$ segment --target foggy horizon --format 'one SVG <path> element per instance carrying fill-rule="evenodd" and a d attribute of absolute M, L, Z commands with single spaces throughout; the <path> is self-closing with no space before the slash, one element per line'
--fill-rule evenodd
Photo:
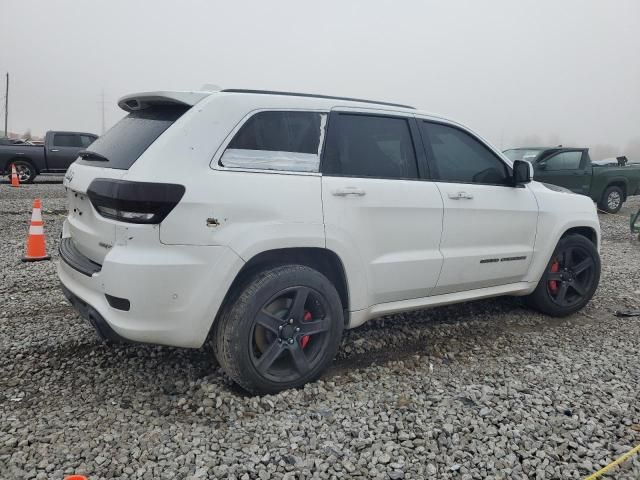
<path fill-rule="evenodd" d="M 115 104 L 126 93 L 155 90 L 200 90 L 205 83 L 227 88 L 252 88 L 355 97 L 402 103 L 464 123 L 499 148 L 538 144 L 591 146 L 594 158 L 622 154 L 640 160 L 640 1 L 624 0 L 614 2 L 569 0 L 564 2 L 495 0 L 482 2 L 459 0 L 447 2 L 323 2 L 321 6 L 292 1 L 215 3 L 193 0 L 181 2 L 128 2 L 121 0 L 91 4 L 74 0 L 54 2 L 0 0 L 0 83 L 2 87 L 2 132 L 4 128 L 4 73 L 10 72 L 9 132 L 42 135 L 48 130 L 77 130 L 101 134 L 101 92 L 105 94 L 105 122 L 107 129 L 125 114 Z"/>

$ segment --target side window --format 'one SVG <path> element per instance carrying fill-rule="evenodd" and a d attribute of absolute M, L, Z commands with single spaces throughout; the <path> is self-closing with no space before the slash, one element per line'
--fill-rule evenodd
<path fill-rule="evenodd" d="M 220 161 L 221 166 L 240 168 L 262 169 L 307 172 L 319 172 L 319 154 L 322 144 L 326 122 L 326 114 L 314 112 L 280 111 L 266 111 L 257 113 L 250 118 L 239 130 L 229 144 Z"/>
<path fill-rule="evenodd" d="M 416 157 L 407 119 L 391 117 L 348 114 L 339 113 L 332 116 L 323 161 L 323 173 L 327 174 L 366 177 L 415 179 L 418 175 Z"/>
<path fill-rule="evenodd" d="M 88 147 L 95 139 L 95 137 L 87 135 L 82 135 L 80 136 L 81 146 L 84 148 Z"/>
<path fill-rule="evenodd" d="M 61 134 L 55 133 L 54 138 L 53 145 L 57 147 L 66 147 L 79 148 L 83 146 L 79 135 L 67 134 Z"/>
<path fill-rule="evenodd" d="M 429 161 L 434 179 L 449 182 L 475 183 L 486 184 L 507 184 L 509 176 L 509 170 L 503 161 L 481 142 L 469 134 L 456 128 L 440 124 L 428 122 L 421 122 L 421 127 L 424 139 L 430 149 Z"/>
<path fill-rule="evenodd" d="M 582 156 L 582 151 L 567 151 L 565 152 L 561 152 L 542 162 L 545 171 L 568 170 L 578 170 L 580 167 Z"/>

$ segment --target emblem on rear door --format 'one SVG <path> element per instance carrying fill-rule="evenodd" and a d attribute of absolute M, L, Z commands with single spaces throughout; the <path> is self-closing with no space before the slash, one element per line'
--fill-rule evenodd
<path fill-rule="evenodd" d="M 71 182 L 74 176 L 74 170 L 70 169 L 68 169 L 64 177 L 64 178 L 67 182 Z"/>

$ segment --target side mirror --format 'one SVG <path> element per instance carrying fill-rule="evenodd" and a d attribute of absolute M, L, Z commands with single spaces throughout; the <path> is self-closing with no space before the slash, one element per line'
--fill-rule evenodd
<path fill-rule="evenodd" d="M 537 164 L 537 168 L 540 170 L 545 170 L 547 165 L 544 161 Z"/>
<path fill-rule="evenodd" d="M 531 182 L 533 175 L 533 167 L 531 163 L 527 161 L 519 160 L 515 160 L 513 164 L 513 182 L 515 186 L 523 185 Z"/>

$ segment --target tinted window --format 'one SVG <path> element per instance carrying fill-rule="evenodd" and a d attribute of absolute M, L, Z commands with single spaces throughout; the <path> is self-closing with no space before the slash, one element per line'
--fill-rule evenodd
<path fill-rule="evenodd" d="M 55 133 L 54 138 L 53 145 L 57 147 L 70 147 L 81 148 L 82 146 L 81 139 L 79 135 L 67 134 L 61 134 Z"/>
<path fill-rule="evenodd" d="M 323 173 L 364 177 L 397 178 L 418 178 L 415 153 L 407 120 L 399 118 L 345 114 L 332 115 L 323 162 Z"/>
<path fill-rule="evenodd" d="M 544 171 L 562 170 L 576 170 L 580 168 L 582 156 L 582 152 L 578 151 L 568 151 L 566 152 L 562 152 L 555 155 L 544 161 L 545 166 Z"/>
<path fill-rule="evenodd" d="M 326 122 L 326 114 L 313 112 L 268 111 L 258 113 L 251 117 L 240 129 L 231 141 L 220 161 L 221 165 L 229 167 L 318 172 L 319 162 L 319 152 Z"/>
<path fill-rule="evenodd" d="M 80 138 L 82 147 L 84 148 L 90 145 L 94 141 L 96 137 L 91 136 L 87 135 L 81 135 Z"/>
<path fill-rule="evenodd" d="M 152 143 L 182 115 L 187 111 L 189 107 L 165 106 L 158 106 L 132 112 L 117 123 L 103 135 L 94 141 L 87 150 L 98 153 L 109 160 L 105 162 L 78 159 L 77 163 L 117 169 L 128 169 Z"/>
<path fill-rule="evenodd" d="M 456 128 L 440 124 L 425 122 L 420 123 L 425 140 L 430 148 L 429 160 L 434 179 L 451 182 L 494 184 L 506 184 L 509 172 L 505 164 L 481 142 L 469 134 Z"/>

